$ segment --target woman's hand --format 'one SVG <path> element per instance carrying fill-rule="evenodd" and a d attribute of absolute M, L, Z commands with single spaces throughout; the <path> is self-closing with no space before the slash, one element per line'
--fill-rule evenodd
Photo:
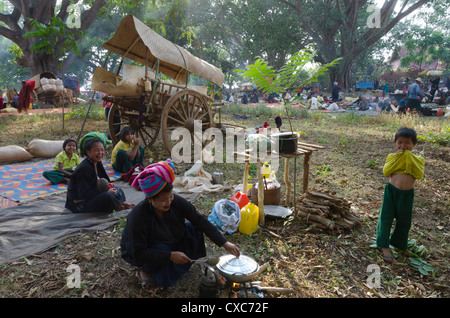
<path fill-rule="evenodd" d="M 240 255 L 240 252 L 238 247 L 234 244 L 227 241 L 223 246 L 227 252 L 237 257 L 241 256 Z"/>
<path fill-rule="evenodd" d="M 177 264 L 185 264 L 189 262 L 191 262 L 193 261 L 182 252 L 176 251 L 175 252 L 171 252 L 170 260 L 174 263 Z"/>

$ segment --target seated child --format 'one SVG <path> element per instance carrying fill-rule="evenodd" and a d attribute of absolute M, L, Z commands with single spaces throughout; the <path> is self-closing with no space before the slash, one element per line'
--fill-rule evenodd
<path fill-rule="evenodd" d="M 109 189 L 114 187 L 114 185 L 110 183 L 107 179 L 103 178 L 99 178 L 97 182 L 97 190 L 100 192 L 107 192 Z"/>
<path fill-rule="evenodd" d="M 377 226 L 376 241 L 377 246 L 381 249 L 383 260 L 393 263 L 394 259 L 389 247 L 390 245 L 406 252 L 409 233 L 412 221 L 412 210 L 414 198 L 414 186 L 415 180 L 423 178 L 425 162 L 423 157 L 411 153 L 411 151 L 417 143 L 417 135 L 414 129 L 408 128 L 400 128 L 395 135 L 395 144 L 397 152 L 388 155 L 382 173 L 390 178 L 388 183 L 386 184 L 382 206 Z M 396 219 L 395 227 L 391 236 L 390 233 L 394 218 Z"/>
<path fill-rule="evenodd" d="M 53 170 L 43 172 L 43 176 L 47 179 L 53 184 L 66 183 L 68 184 L 71 176 L 75 167 L 81 163 L 80 158 L 76 152 L 77 150 L 77 145 L 75 140 L 68 138 L 63 143 L 63 150 L 55 158 L 55 164 Z"/>
<path fill-rule="evenodd" d="M 130 127 L 124 127 L 121 131 L 119 135 L 120 140 L 113 149 L 111 156 L 111 160 L 112 166 L 114 170 L 123 173 L 127 173 L 131 168 L 137 164 L 143 165 L 144 150 L 140 145 L 140 140 L 134 137 L 134 130 Z"/>
<path fill-rule="evenodd" d="M 406 105 L 406 101 L 404 100 L 400 100 L 398 103 L 398 112 L 405 114 L 406 114 L 407 109 Z"/>
<path fill-rule="evenodd" d="M 120 187 L 116 187 L 105 178 L 98 178 L 97 185 L 97 190 L 100 192 L 106 192 L 110 191 L 110 189 L 113 189 L 112 192 L 116 198 L 120 200 L 123 197 L 125 197 L 125 195 L 123 191 Z M 127 203 L 129 205 L 126 205 L 131 207 L 131 205 Z"/>

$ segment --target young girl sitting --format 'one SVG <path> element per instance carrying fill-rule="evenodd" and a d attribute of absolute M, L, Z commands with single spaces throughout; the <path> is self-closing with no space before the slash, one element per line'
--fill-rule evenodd
<path fill-rule="evenodd" d="M 43 176 L 47 179 L 53 184 L 66 183 L 68 184 L 70 178 L 73 172 L 73 169 L 81 162 L 80 158 L 76 152 L 77 150 L 77 145 L 75 140 L 68 138 L 63 143 L 63 150 L 55 158 L 55 164 L 53 170 L 43 172 Z"/>
<path fill-rule="evenodd" d="M 124 127 L 121 131 L 119 135 L 120 140 L 115 146 L 112 152 L 111 156 L 111 160 L 112 166 L 114 170 L 122 173 L 126 173 L 134 166 L 138 164 L 143 166 L 144 150 L 140 145 L 140 140 L 134 137 L 134 130 L 130 127 Z"/>

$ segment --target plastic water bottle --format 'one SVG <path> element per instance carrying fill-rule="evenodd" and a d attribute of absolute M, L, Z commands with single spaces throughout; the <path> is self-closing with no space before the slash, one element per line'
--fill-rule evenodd
<path fill-rule="evenodd" d="M 272 170 L 271 171 L 271 167 L 269 163 L 267 162 L 265 162 L 262 167 L 262 172 L 261 170 L 262 175 L 266 178 L 269 178 L 270 175 Z"/>

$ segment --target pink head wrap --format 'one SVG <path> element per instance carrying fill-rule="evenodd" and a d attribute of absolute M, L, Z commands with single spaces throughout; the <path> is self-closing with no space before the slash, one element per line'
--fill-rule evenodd
<path fill-rule="evenodd" d="M 175 167 L 170 158 L 165 161 L 161 161 L 157 163 L 147 166 L 134 180 L 132 184 L 133 187 L 139 187 L 144 193 L 148 197 L 154 196 L 160 192 L 164 187 L 168 183 L 173 183 L 175 178 L 174 171 Z"/>

